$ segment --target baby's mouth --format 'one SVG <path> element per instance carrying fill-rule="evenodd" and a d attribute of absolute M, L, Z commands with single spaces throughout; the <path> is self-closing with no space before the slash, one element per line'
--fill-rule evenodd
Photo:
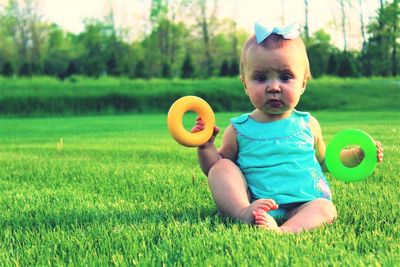
<path fill-rule="evenodd" d="M 278 99 L 269 99 L 271 100 L 267 100 L 267 104 L 269 104 L 269 105 L 274 107 L 277 106 L 282 106 L 283 104 L 283 102 Z"/>

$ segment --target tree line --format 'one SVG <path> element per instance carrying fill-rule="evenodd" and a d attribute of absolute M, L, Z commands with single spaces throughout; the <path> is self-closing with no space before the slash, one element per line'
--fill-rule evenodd
<path fill-rule="evenodd" d="M 151 78 L 155 77 L 170 78 L 203 78 L 221 76 L 237 76 L 239 72 L 239 58 L 241 45 L 250 34 L 237 27 L 235 20 L 218 18 L 218 0 L 176 0 L 173 5 L 167 0 L 153 0 L 148 21 L 150 31 L 142 33 L 142 38 L 131 41 L 129 37 L 129 30 L 118 28 L 115 23 L 113 8 L 103 19 L 85 19 L 82 33 L 75 34 L 65 31 L 57 25 L 44 21 L 38 9 L 37 0 L 9 0 L 5 6 L 0 6 L 0 74 L 6 76 L 22 76 L 43 75 L 56 76 L 62 79 L 72 75 L 82 75 L 96 77 L 105 75 L 135 78 Z M 365 26 L 363 22 L 363 15 L 360 10 L 363 43 L 360 51 L 349 51 L 345 46 L 342 50 L 333 45 L 329 35 L 321 29 L 310 36 L 308 29 L 308 5 L 311 0 L 304 0 L 306 23 L 303 34 L 309 56 L 312 76 L 331 75 L 343 77 L 370 76 L 397 76 L 400 69 L 398 57 L 400 33 L 400 0 L 386 1 L 380 0 L 380 6 L 375 17 Z M 339 0 L 343 13 L 342 19 L 343 37 L 346 45 L 346 19 L 344 10 L 351 0 Z M 183 14 L 190 14 L 190 18 L 183 20 L 178 18 Z M 364 1 L 358 0 L 361 8 Z"/>

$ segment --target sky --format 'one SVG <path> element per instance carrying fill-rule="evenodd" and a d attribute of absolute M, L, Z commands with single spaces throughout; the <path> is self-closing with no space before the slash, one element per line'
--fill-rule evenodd
<path fill-rule="evenodd" d="M 39 0 L 39 10 L 43 14 L 44 19 L 56 23 L 66 30 L 71 32 L 78 33 L 83 30 L 83 24 L 82 22 L 84 18 L 100 18 L 107 14 L 110 7 L 114 8 L 116 25 L 132 28 L 133 36 L 138 36 L 139 32 L 143 32 L 145 25 L 146 18 L 148 18 L 151 5 L 151 0 Z M 259 18 L 264 16 L 268 17 L 278 25 L 290 22 L 297 22 L 304 26 L 304 0 L 219 0 L 219 12 L 218 16 L 221 18 L 227 17 L 234 18 L 240 27 L 251 33 L 253 29 L 254 22 Z M 343 48 L 343 36 L 341 28 L 341 12 L 338 0 L 309 0 L 309 27 L 311 33 L 319 29 L 323 29 L 327 32 L 331 34 L 332 40 L 339 48 Z M 360 28 L 360 11 L 359 0 L 352 0 L 353 7 L 347 9 L 347 31 L 348 45 L 350 49 L 356 49 L 360 47 L 362 42 Z M 370 18 L 376 15 L 376 11 L 379 6 L 379 0 L 362 0 L 363 3 L 362 7 L 364 14 L 364 22 L 367 24 Z M 8 0 L 0 0 L 4 4 Z"/>

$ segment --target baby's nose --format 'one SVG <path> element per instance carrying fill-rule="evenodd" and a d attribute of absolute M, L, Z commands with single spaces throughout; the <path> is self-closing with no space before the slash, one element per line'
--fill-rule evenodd
<path fill-rule="evenodd" d="M 279 84 L 279 82 L 277 81 L 270 81 L 272 82 L 268 83 L 266 90 L 267 90 L 267 93 L 277 93 L 281 91 Z"/>

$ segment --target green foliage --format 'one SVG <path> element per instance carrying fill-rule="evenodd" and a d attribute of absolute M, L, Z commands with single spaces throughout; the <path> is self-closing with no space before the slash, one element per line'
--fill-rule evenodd
<path fill-rule="evenodd" d="M 12 79 L 0 78 L 0 114 L 5 115 L 30 116 L 64 114 L 109 114 L 133 112 L 167 112 L 173 101 L 182 96 L 189 95 L 197 95 L 208 101 L 215 111 L 251 111 L 251 106 L 247 96 L 243 90 L 243 86 L 239 78 L 219 78 L 204 80 L 183 80 L 179 79 L 167 80 L 158 79 L 144 80 L 131 80 L 124 78 L 109 78 L 90 79 L 78 76 L 72 76 L 62 81 L 50 77 L 18 79 Z M 314 110 L 334 109 L 347 110 L 400 110 L 400 99 L 399 82 L 395 79 L 352 79 L 322 78 L 308 81 L 306 93 L 302 97 L 299 105 L 299 109 Z"/>
<path fill-rule="evenodd" d="M 136 65 L 135 68 L 135 72 L 134 77 L 141 78 L 147 78 L 147 75 L 145 71 L 145 64 L 143 60 L 139 60 Z"/>
<path fill-rule="evenodd" d="M 6 61 L 3 66 L 1 71 L 1 75 L 6 76 L 4 77 L 9 77 L 13 76 L 14 70 L 12 65 L 10 61 Z"/>
<path fill-rule="evenodd" d="M 79 73 L 78 67 L 75 61 L 70 61 L 66 70 L 65 71 L 65 76 L 68 77 Z"/>
<path fill-rule="evenodd" d="M 192 78 L 194 74 L 194 67 L 192 61 L 192 59 L 190 54 L 186 54 L 186 56 L 182 66 L 181 77 L 185 79 L 190 78 Z"/>
<path fill-rule="evenodd" d="M 77 37 L 81 45 L 85 48 L 83 54 L 81 58 L 82 69 L 84 70 L 84 74 L 90 76 L 98 77 L 106 73 L 106 63 L 109 56 L 110 51 L 108 49 L 110 41 L 110 32 L 109 25 L 105 25 L 99 22 L 95 21 L 87 21 L 85 26 L 86 30 Z"/>
<path fill-rule="evenodd" d="M 235 60 L 232 60 L 230 65 L 229 72 L 230 76 L 233 76 L 234 77 L 239 75 L 239 61 L 234 59 Z"/>
<path fill-rule="evenodd" d="M 399 117 L 397 112 L 374 112 L 319 112 L 313 114 L 320 122 L 326 144 L 338 130 L 353 128 L 362 129 L 384 144 L 385 160 L 367 180 L 357 183 L 341 183 L 327 175 L 332 187 L 334 201 L 339 217 L 334 223 L 317 230 L 296 235 L 279 235 L 223 217 L 218 214 L 207 185 L 207 178 L 200 172 L 195 150 L 180 146 L 171 137 L 166 129 L 166 114 L 149 115 L 28 119 L 0 119 L 0 191 L 0 224 L 1 228 L 0 247 L 0 262 L 6 266 L 62 266 L 66 265 L 127 266 L 133 265 L 146 266 L 311 266 L 319 265 L 340 266 L 400 266 L 400 203 L 398 197 L 400 167 Z M 223 131 L 236 113 L 216 113 L 216 121 Z M 222 132 L 215 138 L 218 146 L 221 142 Z M 194 116 L 188 118 L 188 122 L 194 123 Z"/>
<path fill-rule="evenodd" d="M 334 53 L 338 51 L 334 47 L 330 42 L 330 36 L 322 30 L 318 30 L 313 37 L 309 38 L 307 44 L 306 42 L 307 48 L 307 53 L 309 58 L 309 62 L 312 76 L 316 78 L 321 76 L 325 74 L 327 69 L 329 59 L 329 55 Z"/>
<path fill-rule="evenodd" d="M 336 53 L 330 53 L 329 56 L 327 68 L 326 72 L 327 74 L 332 76 L 337 75 L 338 61 L 338 57 Z"/>
<path fill-rule="evenodd" d="M 23 63 L 19 71 L 19 75 L 24 76 L 30 76 L 32 75 L 32 71 L 31 66 L 29 63 L 25 62 L 26 63 Z"/>
<path fill-rule="evenodd" d="M 119 70 L 118 69 L 118 63 L 116 58 L 116 54 L 115 53 L 111 53 L 110 57 L 108 59 L 106 64 L 106 68 L 107 74 L 111 75 L 112 76 L 116 76 L 120 74 Z"/>
<path fill-rule="evenodd" d="M 344 52 L 339 55 L 339 60 L 337 68 L 336 73 L 339 77 L 353 77 L 357 76 L 358 72 L 358 71 L 355 64 L 355 60 L 352 54 L 348 52 Z"/>
<path fill-rule="evenodd" d="M 227 60 L 224 60 L 220 68 L 220 71 L 219 76 L 221 77 L 225 77 L 230 75 L 230 71 L 229 64 Z"/>
<path fill-rule="evenodd" d="M 179 77 L 198 78 L 207 78 L 219 76 L 237 76 L 239 71 L 239 58 L 241 46 L 250 34 L 239 29 L 231 19 L 218 19 L 214 13 L 206 15 L 205 1 L 183 1 L 178 4 L 163 0 L 152 0 L 149 18 L 149 31 L 140 33 L 140 37 L 132 41 L 129 29 L 122 29 L 115 26 L 112 10 L 109 15 L 99 19 L 85 19 L 85 29 L 79 34 L 66 33 L 59 26 L 45 22 L 35 6 L 36 1 L 14 1 L 9 1 L 0 12 L 0 67 L 9 61 L 14 68 L 13 74 L 22 76 L 39 75 L 48 75 L 63 78 L 75 74 L 93 77 L 108 76 L 127 76 L 133 78 L 175 78 Z M 400 35 L 400 8 L 398 0 L 388 1 L 378 10 L 377 15 L 368 26 L 369 38 L 360 52 L 348 51 L 341 52 L 331 43 L 330 36 L 322 30 L 318 30 L 310 38 L 306 38 L 306 43 L 312 75 L 318 77 L 325 75 L 338 75 L 343 77 L 364 76 L 395 76 L 399 73 L 400 65 L 399 55 L 400 47 L 399 41 Z M 177 10 L 189 10 L 194 19 L 183 22 L 175 17 Z M 174 5 L 174 10 L 168 9 Z M 70 66 L 72 61 L 76 66 Z M 207 36 L 202 35 L 207 31 Z"/>
<path fill-rule="evenodd" d="M 168 63 L 164 63 L 163 65 L 162 72 L 162 77 L 165 78 L 171 78 L 171 69 L 169 64 Z"/>
<path fill-rule="evenodd" d="M 379 75 L 386 76 L 390 75 L 395 76 L 399 73 L 400 65 L 399 55 L 400 47 L 399 41 L 400 35 L 400 2 L 397 0 L 391 2 L 387 1 L 382 9 L 379 10 L 378 15 L 370 24 L 368 28 L 370 35 L 368 42 L 363 52 L 361 59 L 366 67 L 365 68 L 365 75 Z"/>
<path fill-rule="evenodd" d="M 43 63 L 44 67 L 44 74 L 53 76 L 60 77 L 60 78 L 64 76 L 69 64 L 68 60 L 71 58 L 71 51 L 72 47 L 71 42 L 69 42 L 61 28 L 56 25 L 50 25 L 49 31 L 46 56 Z"/>

